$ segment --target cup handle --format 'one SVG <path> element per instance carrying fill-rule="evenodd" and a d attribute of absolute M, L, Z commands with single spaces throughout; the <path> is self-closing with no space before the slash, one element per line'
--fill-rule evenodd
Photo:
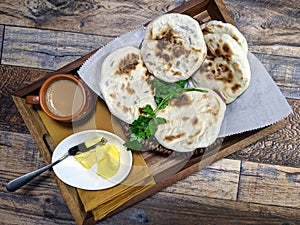
<path fill-rule="evenodd" d="M 25 102 L 28 104 L 37 105 L 35 104 L 40 104 L 40 100 L 39 96 L 35 96 L 29 95 L 30 96 L 26 96 Z"/>

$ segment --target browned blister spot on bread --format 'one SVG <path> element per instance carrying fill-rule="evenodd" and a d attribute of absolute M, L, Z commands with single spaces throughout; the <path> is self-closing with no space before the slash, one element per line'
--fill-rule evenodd
<path fill-rule="evenodd" d="M 235 35 L 233 35 L 232 38 L 238 42 L 239 42 L 239 38 Z"/>
<path fill-rule="evenodd" d="M 186 116 L 182 117 L 183 122 L 184 121 L 186 121 L 190 118 Z"/>
<path fill-rule="evenodd" d="M 180 133 L 176 135 L 171 135 L 164 137 L 165 140 L 169 142 L 171 142 L 175 140 L 179 139 L 186 135 L 186 133 L 182 132 L 184 133 Z"/>
<path fill-rule="evenodd" d="M 177 58 L 184 56 L 187 60 L 191 53 L 191 52 L 202 53 L 202 50 L 193 48 L 189 50 L 187 50 L 181 38 L 181 34 L 175 32 L 173 28 L 171 27 L 167 27 L 169 28 L 163 29 L 159 34 L 158 32 L 154 38 L 153 35 L 150 30 L 150 33 L 149 38 L 152 37 L 156 42 L 155 56 L 156 56 L 163 61 L 165 65 L 168 65 L 164 69 L 165 72 L 169 71 L 171 72 L 173 76 L 181 76 L 184 74 L 180 71 L 174 69 L 170 70 L 173 66 L 172 62 L 175 62 Z M 197 62 L 199 59 L 197 57 L 195 60 L 194 58 L 194 63 L 198 63 Z M 176 65 L 177 67 L 180 65 Z"/>
<path fill-rule="evenodd" d="M 241 85 L 239 84 L 235 84 L 232 88 L 231 86 L 231 90 L 234 92 L 236 92 L 240 87 L 241 89 Z"/>
<path fill-rule="evenodd" d="M 132 71 L 133 71 L 136 69 L 137 65 L 141 63 L 141 59 L 139 55 L 132 53 L 130 54 L 128 54 L 119 61 L 116 73 L 118 75 L 126 75 L 130 76 Z"/>
<path fill-rule="evenodd" d="M 207 27 L 203 28 L 202 31 L 203 35 L 205 35 L 211 33 L 211 30 Z"/>
<path fill-rule="evenodd" d="M 114 93 L 110 93 L 110 97 L 113 99 L 116 99 L 116 94 Z"/>
<path fill-rule="evenodd" d="M 233 54 L 232 53 L 228 44 L 225 43 L 222 48 L 225 52 L 229 53 Z"/>
<path fill-rule="evenodd" d="M 194 125 L 195 126 L 199 121 L 197 117 L 194 117 L 192 120 L 192 125 Z"/>
<path fill-rule="evenodd" d="M 126 88 L 127 93 L 130 95 L 134 95 L 136 93 L 134 89 L 129 86 Z"/>
<path fill-rule="evenodd" d="M 193 101 L 187 94 L 183 93 L 182 93 L 178 99 L 173 99 L 170 104 L 171 105 L 173 105 L 179 107 L 185 107 L 190 105 L 194 102 Z"/>

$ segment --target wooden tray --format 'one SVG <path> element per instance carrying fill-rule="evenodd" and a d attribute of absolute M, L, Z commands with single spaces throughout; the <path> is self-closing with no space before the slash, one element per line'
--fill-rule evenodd
<path fill-rule="evenodd" d="M 283 120 L 273 125 L 265 128 L 228 137 L 223 141 L 220 149 L 216 153 L 210 154 L 206 154 L 204 159 L 201 155 L 192 158 L 185 164 L 181 170 L 174 174 L 168 174 L 168 171 L 176 165 L 172 164 L 162 166 L 161 161 L 164 156 L 151 152 L 144 152 L 143 156 L 149 167 L 155 172 L 153 175 L 157 183 L 156 185 L 130 200 L 107 216 L 109 216 L 153 194 L 179 180 L 207 166 L 220 159 L 225 157 L 270 134 L 276 131 L 284 126 Z M 84 61 L 90 57 L 97 49 L 92 52 L 56 71 L 15 93 L 12 97 L 39 149 L 46 163 L 51 162 L 51 151 L 48 149 L 54 149 L 55 147 L 51 138 L 37 111 L 32 107 L 25 103 L 25 97 L 30 94 L 37 93 L 41 85 L 48 76 L 60 73 L 66 73 L 77 74 L 77 71 Z M 221 0 L 192 0 L 174 9 L 170 12 L 184 13 L 193 17 L 201 23 L 214 19 L 230 23 L 234 25 L 234 22 L 230 16 L 228 11 Z M 91 213 L 85 212 L 78 196 L 76 189 L 65 184 L 61 181 L 52 173 L 53 176 L 75 220 L 79 224 L 92 224 L 95 222 Z"/>

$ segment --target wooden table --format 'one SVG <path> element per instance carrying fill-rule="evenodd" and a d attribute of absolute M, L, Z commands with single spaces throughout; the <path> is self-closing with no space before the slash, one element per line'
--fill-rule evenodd
<path fill-rule="evenodd" d="M 226 0 L 225 3 L 238 27 L 247 38 L 250 50 L 259 58 L 287 98 L 294 111 L 285 121 L 285 127 L 220 161 L 166 188 L 154 195 L 97 224 L 287 224 L 300 224 L 300 127 L 299 123 L 300 103 L 300 54 L 299 33 L 300 27 L 299 8 L 296 1 L 278 0 L 272 1 Z M 49 172 L 45 173 L 21 189 L 13 193 L 7 192 L 5 188 L 8 181 L 45 165 L 39 153 L 38 149 L 11 98 L 12 93 L 53 71 L 75 60 L 110 41 L 119 35 L 135 28 L 183 3 L 183 0 L 118 1 L 114 0 L 94 1 L 90 0 L 66 1 L 49 1 L 43 0 L 35 1 L 5 0 L 0 2 L 0 44 L 1 48 L 0 81 L 0 147 L 1 151 L 0 170 L 1 187 L 0 192 L 0 224 L 76 224 Z"/>

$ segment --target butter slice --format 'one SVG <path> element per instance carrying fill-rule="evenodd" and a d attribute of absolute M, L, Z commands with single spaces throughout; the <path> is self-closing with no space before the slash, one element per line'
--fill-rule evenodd
<path fill-rule="evenodd" d="M 97 168 L 97 174 L 101 176 L 106 179 L 108 179 L 115 175 L 117 172 L 119 168 L 120 164 L 120 153 L 116 148 L 115 146 L 109 145 L 104 145 L 106 146 L 102 146 L 101 153 L 96 153 L 98 154 L 96 155 L 101 154 L 102 156 L 102 158 L 98 161 Z"/>
<path fill-rule="evenodd" d="M 100 176 L 106 179 L 108 179 L 115 175 L 118 172 L 120 164 L 120 153 L 116 147 L 112 145 L 107 144 L 105 145 L 99 145 L 97 146 L 93 149 L 83 153 L 79 152 L 74 156 L 75 158 L 84 168 L 89 169 L 96 163 L 97 163 L 97 169 L 96 173 Z M 101 141 L 103 137 L 101 135 L 100 137 L 93 139 L 85 141 L 85 145 L 87 148 L 91 146 L 96 144 Z"/>
<path fill-rule="evenodd" d="M 102 140 L 102 138 L 104 137 L 100 136 L 94 139 L 87 140 L 84 142 L 86 147 L 88 148 L 92 146 L 93 145 L 97 144 L 98 143 Z"/>
<path fill-rule="evenodd" d="M 75 158 L 84 168 L 89 169 L 91 168 L 93 164 L 95 164 L 97 160 L 96 157 L 96 150 L 94 149 L 92 150 L 91 150 L 87 152 L 81 153 L 83 152 L 77 152 L 75 156 L 74 156 Z"/>

